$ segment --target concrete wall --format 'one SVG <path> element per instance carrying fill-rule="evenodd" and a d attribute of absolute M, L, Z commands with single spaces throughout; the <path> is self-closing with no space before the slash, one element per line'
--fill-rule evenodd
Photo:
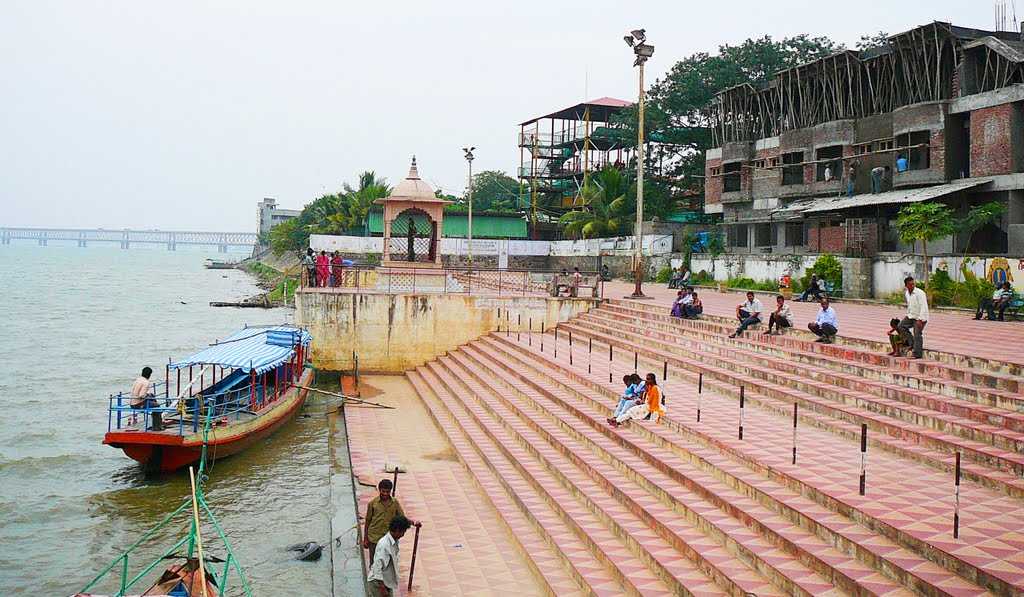
<path fill-rule="evenodd" d="M 521 314 L 524 332 L 531 317 L 535 330 L 540 330 L 542 321 L 547 328 L 589 309 L 596 304 L 594 300 L 539 297 L 490 297 L 459 295 L 405 295 L 304 292 L 296 293 L 296 323 L 309 329 L 315 339 L 310 356 L 316 368 L 335 371 L 352 370 L 354 352 L 358 355 L 360 371 L 387 372 L 402 372 L 420 365 L 498 328 L 498 313 L 500 308 L 503 328 L 507 310 L 514 330 Z"/>

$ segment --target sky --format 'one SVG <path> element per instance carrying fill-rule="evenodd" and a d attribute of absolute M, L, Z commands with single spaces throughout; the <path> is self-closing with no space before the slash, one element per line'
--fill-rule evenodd
<path fill-rule="evenodd" d="M 602 95 L 633 100 L 637 94 L 632 52 L 621 39 L 628 30 L 643 27 L 656 52 L 647 65 L 647 80 L 658 78 L 683 56 L 759 36 L 824 35 L 852 47 L 862 34 L 903 31 L 935 20 L 986 29 L 994 28 L 992 0 L 876 1 L 836 4 L 779 0 L 583 2 L 573 0 L 309 2 L 215 1 L 177 2 L 8 0 L 0 4 L 0 226 L 255 231 L 257 201 L 273 196 L 282 207 L 296 208 L 371 169 L 393 183 L 404 177 L 415 153 L 422 178 L 450 193 L 462 194 L 468 173 L 461 147 L 476 146 L 474 170 L 498 169 L 513 175 L 519 164 L 518 123 Z"/>

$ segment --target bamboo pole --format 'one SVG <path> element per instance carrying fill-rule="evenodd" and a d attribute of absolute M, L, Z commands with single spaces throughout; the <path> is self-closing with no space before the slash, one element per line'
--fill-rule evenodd
<path fill-rule="evenodd" d="M 195 528 L 199 575 L 203 597 L 208 597 L 206 578 L 205 573 L 204 560 L 200 527 L 198 504 L 196 496 L 196 485 L 193 466 L 189 468 L 191 491 L 191 496 L 193 515 L 193 520 Z M 190 593 L 194 592 L 190 590 Z"/>

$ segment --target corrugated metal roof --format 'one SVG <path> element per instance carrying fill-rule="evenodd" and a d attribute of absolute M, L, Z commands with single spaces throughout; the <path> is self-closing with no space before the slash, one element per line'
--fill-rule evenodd
<path fill-rule="evenodd" d="M 171 370 L 194 365 L 210 364 L 239 369 L 248 372 L 253 369 L 259 374 L 274 368 L 290 359 L 295 353 L 294 347 L 299 343 L 307 347 L 312 339 L 308 332 L 292 326 L 275 326 L 263 328 L 244 328 L 215 344 L 184 359 L 170 364 Z"/>
<path fill-rule="evenodd" d="M 992 179 L 966 179 L 946 184 L 910 189 L 900 189 L 874 194 L 861 194 L 850 197 L 844 196 L 802 200 L 798 200 L 772 212 L 776 216 L 836 211 L 866 206 L 922 202 L 980 186 L 989 183 Z"/>
<path fill-rule="evenodd" d="M 487 215 L 474 213 L 473 222 L 473 235 L 474 239 L 491 238 L 502 238 L 525 239 L 528 237 L 526 218 L 520 216 L 505 216 Z M 442 236 L 446 237 L 465 238 L 468 232 L 468 216 L 460 214 L 454 214 L 444 213 Z M 368 215 L 368 226 L 370 234 L 383 234 L 383 212 L 378 210 L 371 210 Z M 430 229 L 424 216 L 414 216 L 414 221 L 418 230 L 424 232 Z"/>

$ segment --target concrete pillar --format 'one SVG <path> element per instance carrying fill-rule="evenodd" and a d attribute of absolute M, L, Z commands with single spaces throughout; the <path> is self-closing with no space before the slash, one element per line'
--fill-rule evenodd
<path fill-rule="evenodd" d="M 843 296 L 847 298 L 872 298 L 873 290 L 873 267 L 871 258 L 839 258 L 843 271 Z"/>

